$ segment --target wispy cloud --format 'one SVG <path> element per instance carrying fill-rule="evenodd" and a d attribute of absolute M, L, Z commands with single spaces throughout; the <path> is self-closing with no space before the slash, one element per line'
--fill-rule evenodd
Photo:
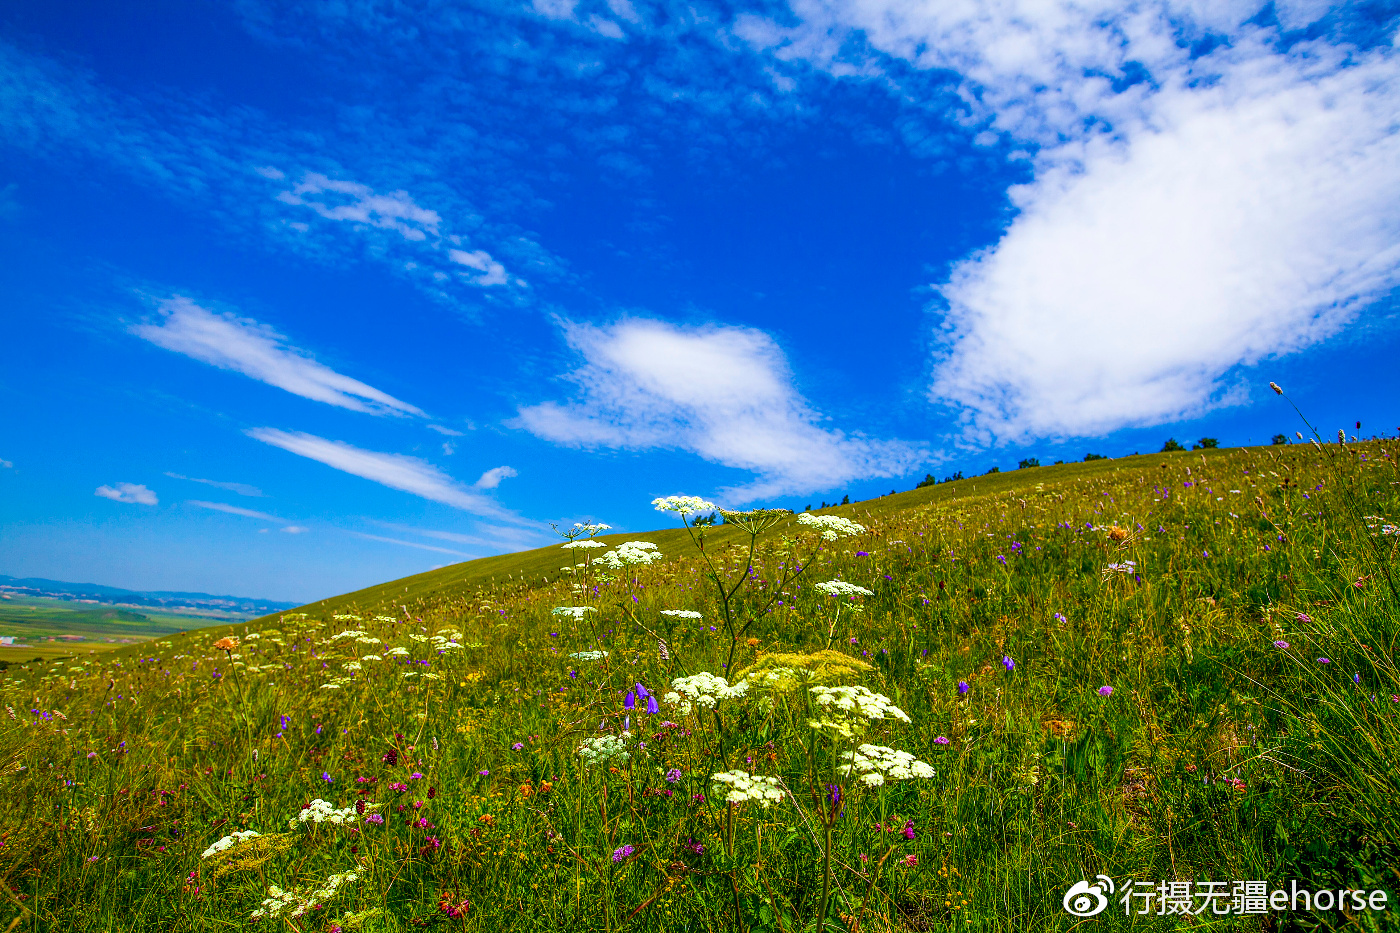
<path fill-rule="evenodd" d="M 310 531 L 309 527 L 296 525 L 288 525 L 280 529 L 283 533 L 294 534 L 302 534 Z"/>
<path fill-rule="evenodd" d="M 517 470 L 509 466 L 500 466 L 485 471 L 474 484 L 475 488 L 482 489 L 493 489 L 498 487 L 503 479 L 518 476 Z"/>
<path fill-rule="evenodd" d="M 424 163 L 462 154 L 460 145 L 439 153 L 397 142 L 407 137 L 392 132 L 364 138 L 345 138 L 346 126 L 286 127 L 253 110 L 218 111 L 205 100 L 149 91 L 139 100 L 108 88 L 90 74 L 0 39 L 0 126 L 5 144 L 51 159 L 96 161 L 162 193 L 188 208 L 203 209 L 225 233 L 257 240 L 278 253 L 288 251 L 329 263 L 365 258 L 413 282 L 430 295 L 456 304 L 465 293 L 522 290 L 526 282 L 506 268 L 516 262 L 524 275 L 546 273 L 559 262 L 510 222 L 491 223 L 474 207 L 470 194 L 437 180 L 437 168 Z M 405 183 L 431 190 L 429 195 L 412 195 Z M 319 145 L 308 146 L 309 135 L 318 137 Z"/>
<path fill-rule="evenodd" d="M 431 430 L 443 435 L 453 437 L 459 437 L 464 436 L 463 432 L 437 424 L 431 423 L 425 426 Z"/>
<path fill-rule="evenodd" d="M 145 485 L 120 482 L 114 486 L 104 485 L 97 487 L 94 495 L 124 503 L 154 506 L 158 504 L 158 496 Z"/>
<path fill-rule="evenodd" d="M 160 320 L 131 327 L 133 333 L 154 344 L 226 370 L 242 374 L 303 397 L 350 410 L 378 414 L 425 416 L 422 410 L 355 379 L 343 375 L 316 361 L 307 352 L 287 343 L 286 338 L 273 329 L 254 320 L 227 313 L 215 313 L 180 295 L 159 303 Z"/>
<path fill-rule="evenodd" d="M 817 426 L 821 417 L 796 390 L 783 352 L 765 332 L 737 327 L 680 327 L 657 321 L 632 319 L 607 327 L 567 323 L 565 332 L 569 345 L 584 357 L 584 365 L 568 376 L 579 388 L 578 398 L 567 404 L 548 402 L 521 409 L 516 423 L 538 436 L 562 444 L 585 447 L 670 448 L 690 451 L 712 462 L 755 472 L 757 481 L 729 493 L 736 501 L 833 488 L 857 478 L 903 475 L 926 456 L 918 445 L 873 439 Z"/>
<path fill-rule="evenodd" d="M 236 482 L 218 481 L 209 479 L 189 477 L 176 473 L 167 471 L 164 475 L 171 478 L 202 484 L 232 492 L 249 497 L 265 497 L 265 493 L 256 487 L 246 484 Z"/>
<path fill-rule="evenodd" d="M 734 32 L 781 62 L 810 64 L 855 81 L 876 78 L 902 95 L 917 96 L 918 75 L 952 76 L 959 93 L 958 120 L 980 145 L 1003 148 L 1032 169 L 1032 180 L 1009 191 L 1016 210 L 999 241 L 957 263 L 937 288 L 945 318 L 930 391 L 934 399 L 962 410 L 974 437 L 1016 440 L 1032 436 L 1088 434 L 1177 419 L 1238 398 L 1231 371 L 1311 345 L 1337 331 L 1400 282 L 1400 57 L 1392 41 L 1393 25 L 1343 32 L 1353 14 L 1312 2 L 1256 2 L 1120 4 L 1108 0 L 992 3 L 972 2 L 910 4 L 897 0 L 795 0 L 782 20 L 741 15 Z M 1315 24 L 1309 42 L 1288 31 Z"/>
<path fill-rule="evenodd" d="M 428 551 L 452 555 L 472 560 L 473 555 L 450 549 L 437 546 L 391 538 L 359 532 L 351 532 L 355 536 L 365 539 Z"/>
<path fill-rule="evenodd" d="M 199 500 L 187 500 L 190 505 L 209 510 L 266 521 L 278 524 L 287 524 L 286 520 L 271 514 L 223 503 Z"/>
<path fill-rule="evenodd" d="M 420 459 L 403 455 L 365 450 L 340 441 L 335 441 L 300 432 L 289 432 L 265 427 L 251 429 L 246 432 L 252 438 L 331 467 L 422 498 L 442 503 L 481 516 L 512 521 L 520 520 L 489 499 L 458 483 L 434 465 Z"/>
<path fill-rule="evenodd" d="M 0 459 L 0 469 L 8 469 L 13 468 L 13 463 L 8 460 Z"/>

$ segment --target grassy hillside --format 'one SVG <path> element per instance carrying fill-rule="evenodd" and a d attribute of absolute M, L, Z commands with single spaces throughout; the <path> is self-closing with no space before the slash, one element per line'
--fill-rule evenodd
<path fill-rule="evenodd" d="M 393 612 L 395 608 L 423 597 L 438 599 L 464 595 L 500 580 L 504 584 L 540 584 L 560 578 L 560 568 L 568 563 L 556 544 L 546 547 L 459 563 L 313 603 L 299 610 L 323 614 L 354 610 Z M 814 514 L 838 515 L 855 520 L 893 515 L 912 508 L 964 500 L 1001 493 L 1034 493 L 1039 486 L 1114 476 L 1125 470 L 1151 469 L 1168 463 L 1182 464 L 1205 463 L 1228 452 L 1216 449 L 1186 453 L 1154 454 L 1114 460 L 1107 459 L 991 474 L 920 488 L 847 505 L 818 510 Z M 598 535 L 597 539 L 610 545 L 637 538 L 655 542 L 664 553 L 688 546 L 689 538 L 681 527 L 642 532 Z M 709 539 L 719 545 L 737 541 L 745 536 L 721 525 L 708 531 Z"/>
<path fill-rule="evenodd" d="M 743 519 L 706 531 L 702 553 L 682 529 L 601 538 L 593 558 L 630 539 L 656 543 L 660 561 L 561 573 L 570 553 L 557 547 L 457 565 L 260 620 L 168 637 L 100 658 L 7 670 L 0 747 L 0 873 L 14 930 L 451 930 L 758 931 L 1174 929 L 1395 929 L 1400 865 L 1400 600 L 1395 593 L 1400 497 L 1395 441 L 1227 450 L 1040 468 L 959 481 L 827 511 L 860 526 Z M 1307 889 L 1309 909 L 1273 908 L 1270 895 Z M 1103 892 L 1107 908 L 1088 921 L 1081 914 Z"/>

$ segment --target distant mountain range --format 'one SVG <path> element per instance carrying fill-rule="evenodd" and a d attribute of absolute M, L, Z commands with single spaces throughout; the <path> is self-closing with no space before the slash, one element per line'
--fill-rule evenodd
<path fill-rule="evenodd" d="M 294 603 L 191 592 L 155 591 L 132 591 L 120 588 L 88 583 L 75 583 L 38 578 L 16 578 L 0 574 L 0 593 L 93 602 L 101 604 L 117 604 L 242 614 L 253 617 L 295 608 L 300 604 Z"/>

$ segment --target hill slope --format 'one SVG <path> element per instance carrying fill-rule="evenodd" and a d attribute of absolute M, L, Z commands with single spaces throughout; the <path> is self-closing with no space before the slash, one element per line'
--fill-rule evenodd
<path fill-rule="evenodd" d="M 1065 905 L 1101 874 L 1118 894 L 1094 922 L 1106 930 L 1157 928 L 1120 906 L 1122 892 L 1191 882 L 1190 909 L 1210 906 L 1221 929 L 1395 928 L 1372 894 L 1395 900 L 1400 850 L 1400 602 L 1393 577 L 1400 540 L 1400 478 L 1393 441 L 1346 447 L 1234 450 L 1086 464 L 982 477 L 834 509 L 861 525 L 788 522 L 761 535 L 751 553 L 739 526 L 715 528 L 698 554 L 678 530 L 608 538 L 653 540 L 665 559 L 619 572 L 559 574 L 560 548 L 475 561 L 246 623 L 171 636 L 100 659 L 8 669 L 0 680 L 7 718 L 0 718 L 0 867 L 16 928 L 200 931 L 248 927 L 404 933 L 430 926 L 461 930 L 774 931 L 1068 930 L 1083 922 Z M 1344 918 L 1312 906 L 1290 915 L 1246 913 L 1244 878 L 1266 891 L 1363 891 Z"/>

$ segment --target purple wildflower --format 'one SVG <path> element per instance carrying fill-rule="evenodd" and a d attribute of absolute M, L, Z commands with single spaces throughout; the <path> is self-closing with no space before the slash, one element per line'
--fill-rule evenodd
<path fill-rule="evenodd" d="M 1113 686 L 1105 685 L 1098 688 L 1098 694 L 1102 697 L 1110 697 L 1113 691 Z"/>
<path fill-rule="evenodd" d="M 1288 642 L 1281 640 L 1276 640 L 1273 644 L 1277 647 L 1282 649 L 1286 649 L 1290 647 Z"/>
<path fill-rule="evenodd" d="M 946 736 L 940 735 L 934 739 L 934 743 L 942 745 L 948 745 L 949 741 Z"/>
<path fill-rule="evenodd" d="M 969 692 L 970 688 L 969 684 L 965 681 L 959 681 L 957 685 L 957 691 L 960 696 L 966 695 Z"/>
<path fill-rule="evenodd" d="M 635 849 L 632 845 L 628 844 L 615 849 L 612 855 L 612 860 L 616 863 L 620 863 L 634 854 Z"/>
<path fill-rule="evenodd" d="M 1015 661 L 1008 656 L 1004 656 L 1001 662 L 1006 670 L 1009 672 L 1015 669 Z"/>
<path fill-rule="evenodd" d="M 665 780 L 669 783 L 673 784 L 679 782 L 683 777 L 682 773 L 679 769 L 673 768 L 668 771 L 665 775 Z"/>

